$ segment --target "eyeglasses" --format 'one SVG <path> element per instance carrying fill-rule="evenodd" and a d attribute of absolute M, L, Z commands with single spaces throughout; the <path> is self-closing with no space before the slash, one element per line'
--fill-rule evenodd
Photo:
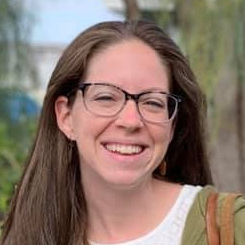
<path fill-rule="evenodd" d="M 137 109 L 141 117 L 145 120 L 149 122 L 156 123 L 167 123 L 171 121 L 176 115 L 178 109 L 178 105 L 181 101 L 181 98 L 179 96 L 159 91 L 150 91 L 144 92 L 137 94 L 131 94 L 116 86 L 110 84 L 104 83 L 84 83 L 79 85 L 78 89 L 82 91 L 84 103 L 86 109 L 95 115 L 105 117 L 112 117 L 117 115 L 123 109 L 126 104 L 127 100 L 134 100 L 137 106 Z"/>

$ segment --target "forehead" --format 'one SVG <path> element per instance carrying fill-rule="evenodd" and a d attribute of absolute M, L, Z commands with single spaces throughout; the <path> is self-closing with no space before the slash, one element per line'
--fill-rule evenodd
<path fill-rule="evenodd" d="M 104 82 L 119 86 L 132 92 L 137 92 L 141 90 L 154 88 L 168 91 L 169 89 L 168 69 L 156 51 L 148 45 L 137 39 L 127 40 L 112 45 L 100 51 L 92 57 L 88 66 L 86 80 L 98 82 Z"/>

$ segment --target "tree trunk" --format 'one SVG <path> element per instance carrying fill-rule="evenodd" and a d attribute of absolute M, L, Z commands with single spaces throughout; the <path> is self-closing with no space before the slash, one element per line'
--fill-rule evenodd
<path fill-rule="evenodd" d="M 244 43 L 245 31 L 245 24 L 244 17 L 245 7 L 245 3 L 242 2 L 237 6 L 236 13 L 237 20 L 235 24 L 236 25 L 235 32 L 236 30 L 235 37 L 235 55 L 237 75 L 237 83 L 236 102 L 237 124 L 237 138 L 238 150 L 239 172 L 241 191 L 245 194 L 245 164 L 244 141 L 244 91 L 245 73 L 244 69 L 245 65 L 245 47 Z"/>
<path fill-rule="evenodd" d="M 244 148 L 244 135 L 243 131 L 244 127 L 244 119 L 243 106 L 244 102 L 243 89 L 243 76 L 240 75 L 242 74 L 238 74 L 237 85 L 236 103 L 237 105 L 237 130 L 238 150 L 238 157 L 239 165 L 240 183 L 241 189 L 244 194 L 245 192 L 245 160 L 243 146 Z"/>
<path fill-rule="evenodd" d="M 137 4 L 137 0 L 124 0 L 125 10 L 125 16 L 127 20 L 137 20 L 141 18 L 141 15 L 138 3 Z"/>

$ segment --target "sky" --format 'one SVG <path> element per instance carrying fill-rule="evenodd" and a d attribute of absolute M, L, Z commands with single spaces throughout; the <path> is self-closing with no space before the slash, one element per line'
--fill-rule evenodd
<path fill-rule="evenodd" d="M 71 42 L 79 33 L 88 27 L 94 24 L 102 21 L 111 20 L 121 20 L 124 18 L 118 14 L 112 12 L 108 10 L 105 4 L 105 0 L 36 0 L 34 5 L 32 1 L 31 9 L 35 10 L 34 15 L 35 19 L 31 42 L 35 44 L 43 44 L 47 43 L 52 44 L 67 44 Z"/>

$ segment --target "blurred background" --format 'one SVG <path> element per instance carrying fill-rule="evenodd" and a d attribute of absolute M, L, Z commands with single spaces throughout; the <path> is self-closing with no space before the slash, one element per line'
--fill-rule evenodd
<path fill-rule="evenodd" d="M 58 59 L 65 48 L 78 34 L 86 28 L 98 22 L 109 20 L 137 19 L 142 18 L 157 22 L 180 46 L 182 50 L 187 56 L 202 88 L 207 96 L 208 108 L 208 148 L 212 172 L 215 185 L 222 191 L 239 191 L 245 193 L 245 97 L 245 0 L 239 0 L 116 0 L 0 0 L 0 223 L 6 212 L 12 194 L 23 169 L 36 130 L 38 118 L 49 77 Z"/>

